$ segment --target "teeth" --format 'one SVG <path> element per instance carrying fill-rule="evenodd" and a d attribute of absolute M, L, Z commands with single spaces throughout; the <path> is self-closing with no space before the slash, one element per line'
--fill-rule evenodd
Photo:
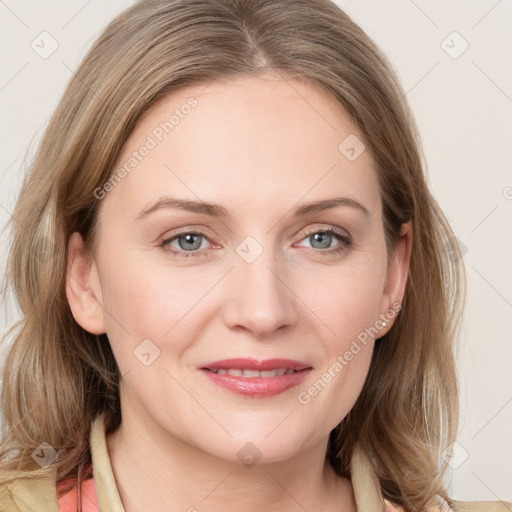
<path fill-rule="evenodd" d="M 226 369 L 210 370 L 215 373 L 224 375 L 225 374 L 233 376 L 249 378 L 268 378 L 285 375 L 285 374 L 289 375 L 295 372 L 293 369 L 288 369 L 280 368 L 282 369 L 277 369 L 265 371 L 261 371 L 245 369 Z"/>
<path fill-rule="evenodd" d="M 259 377 L 260 375 L 260 371 L 254 370 L 245 370 L 244 368 L 243 372 L 243 376 L 246 377 L 252 378 L 253 377 Z"/>

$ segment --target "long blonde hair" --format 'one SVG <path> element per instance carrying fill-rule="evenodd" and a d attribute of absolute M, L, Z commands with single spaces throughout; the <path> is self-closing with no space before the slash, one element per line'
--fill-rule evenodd
<path fill-rule="evenodd" d="M 157 99 L 192 84 L 209 83 L 218 77 L 255 76 L 271 68 L 284 76 L 310 82 L 330 94 L 355 123 L 374 159 L 383 202 L 383 221 L 389 255 L 402 223 L 412 219 L 413 241 L 409 274 L 402 309 L 390 331 L 376 342 L 368 377 L 354 407 L 331 433 L 326 457 L 339 475 L 350 478 L 350 459 L 356 443 L 371 457 L 384 497 L 410 511 L 423 512 L 437 494 L 452 504 L 442 481 L 448 465 L 440 454 L 456 437 L 459 407 L 455 365 L 455 348 L 464 302 L 465 274 L 458 243 L 446 219 L 429 190 L 425 175 L 426 164 L 414 119 L 393 67 L 362 29 L 330 0 L 141 0 L 114 19 L 95 42 L 71 80 L 47 128 L 23 182 L 10 222 L 12 236 L 3 295 L 12 287 L 22 316 L 6 333 L 2 341 L 12 338 L 5 360 L 1 401 L 3 413 L 0 469 L 39 469 L 30 455 L 41 442 L 48 442 L 60 455 L 53 464 L 59 480 L 80 476 L 91 461 L 89 438 L 91 422 L 103 412 L 107 434 L 120 425 L 119 371 L 106 334 L 94 335 L 81 328 L 73 318 L 65 293 L 66 246 L 72 232 L 79 231 L 89 247 L 93 247 L 99 202 L 93 192 L 111 177 L 118 154 L 140 118 Z"/>

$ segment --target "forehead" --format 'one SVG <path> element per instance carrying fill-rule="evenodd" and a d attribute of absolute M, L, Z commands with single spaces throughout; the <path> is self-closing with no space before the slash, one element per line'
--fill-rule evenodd
<path fill-rule="evenodd" d="M 294 80 L 286 80 L 277 75 L 256 78 L 252 77 L 215 81 L 208 85 L 195 85 L 163 97 L 146 112 L 126 142 L 115 164 L 114 173 L 123 167 L 125 175 L 108 194 L 106 202 L 131 218 L 150 201 L 166 194 L 221 203 L 234 210 L 268 211 L 269 206 L 285 202 L 310 201 L 330 195 L 349 195 L 371 205 L 380 203 L 376 175 L 369 151 L 365 150 L 355 159 L 346 157 L 347 144 L 359 152 L 364 147 L 362 138 L 351 121 L 334 99 L 313 85 Z M 283 208 L 289 208 L 292 204 L 283 204 Z"/>

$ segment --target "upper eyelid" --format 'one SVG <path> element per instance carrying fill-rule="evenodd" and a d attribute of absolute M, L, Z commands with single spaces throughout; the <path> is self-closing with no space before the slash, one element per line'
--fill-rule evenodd
<path fill-rule="evenodd" d="M 305 231 L 300 231 L 303 232 L 305 236 L 308 236 L 313 233 L 317 232 L 328 231 L 332 231 L 337 232 L 339 231 L 347 233 L 344 235 L 341 232 L 340 234 L 348 238 L 352 238 L 351 234 L 350 233 L 347 229 L 331 225 L 327 225 L 327 227 L 320 227 L 318 226 L 306 229 Z"/>

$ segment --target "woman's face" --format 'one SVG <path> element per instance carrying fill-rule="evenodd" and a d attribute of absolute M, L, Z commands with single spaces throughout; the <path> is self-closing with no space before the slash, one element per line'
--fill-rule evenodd
<path fill-rule="evenodd" d="M 408 250 L 397 251 L 388 263 L 386 256 L 381 199 L 371 157 L 355 128 L 332 100 L 312 86 L 272 75 L 260 78 L 245 78 L 191 87 L 163 98 L 144 116 L 128 140 L 114 167 L 118 177 L 96 194 L 100 202 L 98 249 L 89 268 L 82 254 L 71 250 L 67 294 L 76 320 L 90 332 L 107 334 L 122 375 L 121 386 L 123 418 L 141 418 L 150 428 L 222 459 L 237 461 L 248 455 L 266 462 L 288 459 L 297 453 L 326 445 L 329 433 L 353 407 L 367 375 L 375 339 L 389 330 L 402 296 L 407 269 Z M 210 363 L 228 359 L 290 359 L 308 368 L 291 376 L 213 374 Z M 325 208 L 304 206 L 341 199 Z M 70 248 L 80 246 L 80 236 L 71 237 Z M 288 363 L 270 363 L 266 369 L 288 367 Z M 172 205 L 170 200 L 188 202 L 189 207 Z M 226 369 L 237 364 L 221 363 Z"/>

